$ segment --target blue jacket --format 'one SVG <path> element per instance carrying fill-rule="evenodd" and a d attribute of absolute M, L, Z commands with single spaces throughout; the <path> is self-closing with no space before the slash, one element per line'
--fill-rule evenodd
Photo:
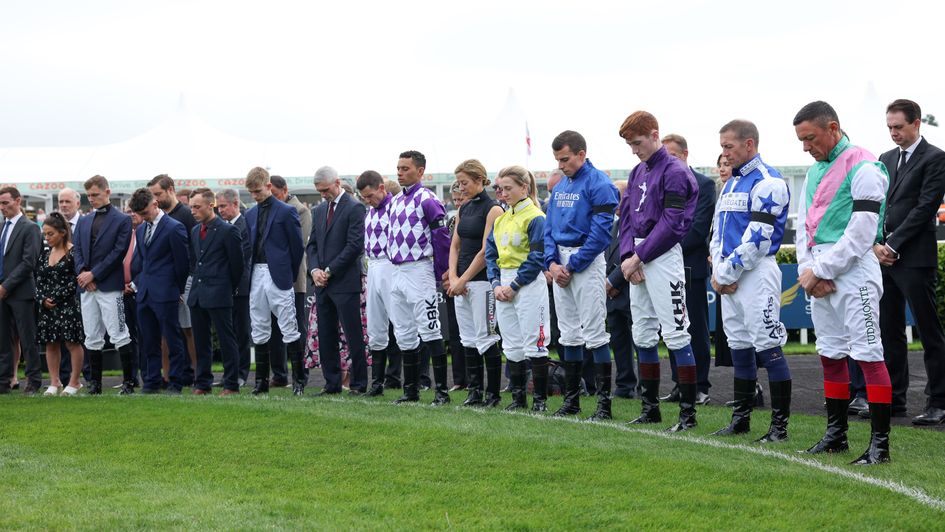
<path fill-rule="evenodd" d="M 231 225 L 237 228 L 240 234 L 244 268 L 236 291 L 233 295 L 237 296 L 248 297 L 252 267 L 252 249 L 250 246 L 250 241 L 245 216 L 241 214 Z"/>
<path fill-rule="evenodd" d="M 84 215 L 77 221 L 73 241 L 76 273 L 91 271 L 98 290 L 105 292 L 120 291 L 124 289 L 125 283 L 124 278 L 123 261 L 130 244 L 132 225 L 131 218 L 114 207 L 110 207 L 105 215 L 105 219 L 100 228 L 97 240 L 93 246 L 91 239 L 91 231 L 95 212 Z"/>
<path fill-rule="evenodd" d="M 301 223 L 296 209 L 290 205 L 274 199 L 270 207 L 266 225 L 263 232 L 263 245 L 272 281 L 280 290 L 292 290 L 300 268 L 304 250 L 301 232 Z M 250 244 L 250 249 L 255 249 L 256 225 L 259 209 L 257 204 L 245 212 Z"/>
<path fill-rule="evenodd" d="M 179 301 L 184 291 L 189 270 L 188 239 L 184 225 L 165 214 L 159 221 L 153 230 L 150 243 L 146 241 L 147 223 L 141 223 L 137 230 L 135 251 L 132 262 L 132 278 L 137 290 L 136 299 L 138 303 L 150 302 L 167 303 Z"/>
<path fill-rule="evenodd" d="M 681 243 L 685 268 L 690 268 L 692 279 L 704 279 L 708 277 L 709 271 L 708 263 L 709 251 L 709 242 L 716 199 L 716 186 L 714 181 L 708 177 L 693 170 L 692 172 L 698 185 L 698 199 L 694 216 L 689 230 L 686 234 Z"/>
<path fill-rule="evenodd" d="M 560 263 L 557 246 L 581 247 L 580 251 L 573 255 L 565 266 L 571 271 L 580 272 L 587 268 L 593 260 L 607 249 L 611 241 L 611 229 L 613 224 L 614 212 L 619 200 L 617 190 L 607 175 L 594 167 L 589 159 L 571 178 L 564 178 L 553 188 L 548 206 L 544 232 L 544 265 L 547 270 L 553 262 Z"/>
<path fill-rule="evenodd" d="M 330 202 L 324 201 L 313 209 L 312 220 L 312 228 L 307 247 L 307 266 L 309 270 L 330 268 L 331 275 L 325 288 L 315 287 L 315 293 L 360 293 L 362 288 L 361 279 L 361 258 L 364 251 L 364 231 L 365 207 L 350 194 L 346 193 L 339 198 L 330 224 L 327 223 L 327 215 Z"/>
<path fill-rule="evenodd" d="M 192 262 L 191 269 L 193 279 L 187 302 L 188 305 L 209 308 L 232 307 L 234 293 L 238 287 L 244 268 L 242 242 L 239 229 L 216 216 L 207 226 L 207 233 L 204 239 L 200 238 L 201 224 L 195 225 L 191 232 L 190 242 Z"/>

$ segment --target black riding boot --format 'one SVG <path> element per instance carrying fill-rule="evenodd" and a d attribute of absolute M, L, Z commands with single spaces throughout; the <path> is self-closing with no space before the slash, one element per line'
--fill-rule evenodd
<path fill-rule="evenodd" d="M 527 409 L 526 387 L 527 369 L 525 360 L 517 362 L 509 361 L 510 377 L 510 384 L 512 399 L 512 403 L 507 406 L 504 410 L 511 411 L 521 409 Z"/>
<path fill-rule="evenodd" d="M 269 390 L 270 362 L 270 355 L 268 343 L 254 345 L 256 363 L 255 378 L 255 387 L 251 393 L 254 395 L 267 394 Z"/>
<path fill-rule="evenodd" d="M 483 402 L 483 375 L 484 377 L 483 357 L 479 352 L 477 348 L 467 348 L 465 350 L 465 360 L 468 379 L 467 387 L 468 395 L 462 406 L 482 406 Z"/>
<path fill-rule="evenodd" d="M 118 349 L 120 359 L 122 367 L 123 379 L 119 395 L 127 395 L 134 394 L 134 388 L 135 384 L 133 374 L 132 353 L 130 344 L 126 344 Z"/>
<path fill-rule="evenodd" d="M 286 345 L 287 354 L 292 363 L 293 383 L 293 395 L 298 396 L 303 396 L 306 382 L 305 372 L 302 351 L 302 340 L 300 338 L 295 341 Z"/>
<path fill-rule="evenodd" d="M 608 420 L 612 419 L 611 403 L 612 403 L 611 391 L 612 387 L 612 365 L 610 361 L 606 363 L 595 363 L 596 373 L 597 403 L 596 412 L 587 419 L 593 421 Z"/>
<path fill-rule="evenodd" d="M 497 344 L 493 344 L 487 351 L 484 356 L 485 360 L 486 378 L 486 394 L 483 402 L 483 406 L 488 407 L 495 407 L 499 405 L 501 401 L 500 391 L 502 371 L 501 354 Z"/>
<path fill-rule="evenodd" d="M 695 402 L 697 390 L 697 383 L 678 383 L 680 394 L 680 406 L 679 419 L 677 423 L 667 429 L 667 432 L 681 432 L 692 428 L 697 425 L 696 416 Z"/>
<path fill-rule="evenodd" d="M 434 340 L 426 343 L 431 357 L 433 369 L 434 381 L 434 399 L 431 404 L 435 406 L 439 406 L 447 404 L 451 401 L 448 392 L 448 385 L 447 381 L 448 369 L 448 363 L 442 340 Z"/>
<path fill-rule="evenodd" d="M 384 386 L 387 356 L 387 349 L 371 350 L 372 362 L 372 383 L 367 395 L 370 397 L 382 396 L 384 391 Z"/>
<path fill-rule="evenodd" d="M 563 364 L 565 368 L 565 387 L 564 400 L 562 406 L 552 415 L 559 417 L 580 414 L 580 397 L 582 389 L 581 384 L 583 365 L 583 361 L 564 361 Z"/>
<path fill-rule="evenodd" d="M 734 378 L 734 408 L 731 421 L 728 426 L 713 433 L 713 435 L 723 436 L 743 434 L 750 432 L 750 419 L 755 401 L 756 383 L 755 379 L 750 380 Z"/>
<path fill-rule="evenodd" d="M 787 430 L 790 413 L 792 382 L 791 380 L 776 382 L 769 382 L 772 409 L 771 414 L 771 423 L 767 434 L 757 440 L 758 443 L 769 443 L 785 441 L 789 438 Z"/>
<path fill-rule="evenodd" d="M 845 452 L 849 450 L 847 435 L 848 425 L 848 412 L 849 398 L 845 399 L 826 398 L 827 416 L 827 426 L 825 434 L 821 440 L 804 452 L 812 454 Z"/>
<path fill-rule="evenodd" d="M 890 419 L 891 413 L 891 404 L 887 403 L 869 403 L 869 410 L 871 422 L 871 440 L 868 449 L 856 460 L 850 463 L 853 465 L 870 465 L 890 462 L 889 445 Z"/>
<path fill-rule="evenodd" d="M 89 395 L 100 395 L 102 392 L 102 379 L 103 357 L 101 350 L 88 350 L 90 369 L 89 389 L 88 392 Z M 79 371 L 79 368 L 73 368 L 73 371 Z"/>
<path fill-rule="evenodd" d="M 641 415 L 627 424 L 638 424 L 657 423 L 662 422 L 658 396 L 660 379 L 656 378 L 645 378 L 646 375 L 651 375 L 657 378 L 659 374 L 659 363 L 645 363 L 641 362 L 640 365 L 641 378 L 640 382 L 642 407 Z"/>
<path fill-rule="evenodd" d="M 547 411 L 548 369 L 548 357 L 544 356 L 532 359 L 533 397 L 533 405 L 531 410 L 534 412 L 543 412 Z"/>
<path fill-rule="evenodd" d="M 419 402 L 419 373 L 420 353 L 419 346 L 412 350 L 401 350 L 402 355 L 403 375 L 403 395 L 394 401 L 394 405 L 407 402 Z"/>

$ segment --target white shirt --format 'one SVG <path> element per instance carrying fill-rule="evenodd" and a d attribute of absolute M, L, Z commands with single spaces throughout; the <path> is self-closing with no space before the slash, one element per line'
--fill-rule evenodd
<path fill-rule="evenodd" d="M 908 162 L 918 145 L 922 140 L 923 137 L 920 135 L 917 139 L 912 145 L 905 149 L 900 148 L 900 159 L 902 156 L 902 151 L 906 152 L 904 164 Z"/>
<path fill-rule="evenodd" d="M 164 211 L 161 209 L 157 209 L 158 213 L 153 222 L 151 222 L 152 224 L 151 234 L 151 238 L 153 238 L 153 233 L 156 229 L 159 222 L 165 215 Z M 147 236 L 147 229 L 146 227 L 145 235 Z M 150 242 L 145 242 L 146 246 Z"/>
<path fill-rule="evenodd" d="M 77 223 L 80 219 L 81 215 L 79 211 L 78 210 L 75 214 L 68 222 L 70 224 L 72 232 L 74 233 L 76 228 Z"/>
<path fill-rule="evenodd" d="M 4 243 L 4 247 L 1 254 L 5 255 L 8 246 L 10 242 L 13 229 L 18 221 L 23 215 L 23 213 L 21 210 L 17 215 L 10 219 L 4 221 L 4 227 L 0 227 L 0 237 L 2 237 L 2 233 L 6 225 L 6 222 L 11 222 L 8 230 L 7 228 L 6 240 Z"/>
<path fill-rule="evenodd" d="M 241 214 L 242 213 L 237 212 L 236 216 L 231 220 L 230 219 L 228 223 L 233 224 L 240 218 Z"/>

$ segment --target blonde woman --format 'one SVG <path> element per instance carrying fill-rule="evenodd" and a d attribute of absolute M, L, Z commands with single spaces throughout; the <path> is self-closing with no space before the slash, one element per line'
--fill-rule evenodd
<path fill-rule="evenodd" d="M 488 237 L 485 251 L 487 274 L 497 301 L 496 312 L 506 357 L 509 361 L 512 401 L 506 410 L 527 409 L 526 390 L 526 358 L 531 360 L 534 387 L 532 411 L 546 411 L 548 368 L 547 336 L 549 329 L 548 286 L 543 275 L 544 231 L 545 216 L 538 205 L 535 179 L 531 172 L 520 166 L 512 166 L 503 169 L 498 173 L 497 182 L 509 206 L 508 210 L 495 220 L 492 232 Z"/>

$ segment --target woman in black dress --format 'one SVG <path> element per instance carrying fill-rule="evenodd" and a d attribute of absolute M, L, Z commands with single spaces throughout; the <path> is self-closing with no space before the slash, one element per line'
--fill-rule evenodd
<path fill-rule="evenodd" d="M 58 211 L 48 215 L 43 225 L 43 234 L 48 246 L 41 255 L 36 272 L 36 298 L 39 303 L 37 330 L 37 338 L 40 343 L 45 343 L 47 363 L 50 370 L 50 384 L 44 395 L 51 396 L 61 393 L 65 395 L 75 395 L 81 387 L 79 376 L 83 361 L 83 352 L 81 343 L 85 340 L 77 296 L 77 288 L 70 225 Z M 64 390 L 59 375 L 61 342 L 65 342 L 70 354 L 73 369 L 68 386 Z"/>

